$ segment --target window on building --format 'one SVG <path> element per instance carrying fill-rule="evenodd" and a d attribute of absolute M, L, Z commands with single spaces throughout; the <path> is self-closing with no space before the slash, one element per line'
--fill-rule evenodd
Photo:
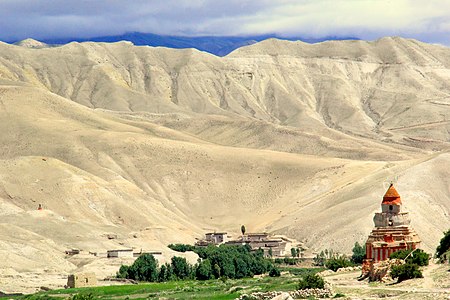
<path fill-rule="evenodd" d="M 392 211 L 393 210 L 393 206 L 391 205 L 389 205 L 389 210 Z"/>

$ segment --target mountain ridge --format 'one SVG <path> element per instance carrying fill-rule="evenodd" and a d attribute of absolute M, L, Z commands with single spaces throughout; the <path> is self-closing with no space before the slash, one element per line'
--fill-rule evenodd
<path fill-rule="evenodd" d="M 130 43 L 73 43 L 62 46 L 38 49 L 0 43 L 0 165 L 0 254 L 11 259 L 0 262 L 0 288 L 7 291 L 11 273 L 21 272 L 16 290 L 30 290 L 35 286 L 22 282 L 38 274 L 43 277 L 78 271 L 94 271 L 100 276 L 113 275 L 119 267 L 110 260 L 90 257 L 79 263 L 65 257 L 64 250 L 73 248 L 96 251 L 125 247 L 163 251 L 165 260 L 174 254 L 166 246 L 170 243 L 191 243 L 208 231 L 226 231 L 235 236 L 243 223 L 250 232 L 265 231 L 288 235 L 301 241 L 312 251 L 328 249 L 349 253 L 355 242 L 363 243 L 373 226 L 373 213 L 379 210 L 385 190 L 383 183 L 394 181 L 426 250 L 431 252 L 450 225 L 449 156 L 450 144 L 450 90 L 449 49 L 396 38 L 370 42 L 327 42 L 311 45 L 305 43 L 270 40 L 241 48 L 222 58 L 199 51 L 135 46 Z"/>
<path fill-rule="evenodd" d="M 358 39 L 353 37 L 334 37 L 332 36 L 320 38 L 308 38 L 296 37 L 284 38 L 273 34 L 249 36 L 195 36 L 191 37 L 187 36 L 181 36 L 161 35 L 149 33 L 133 32 L 129 32 L 120 35 L 93 37 L 91 38 L 71 38 L 49 39 L 42 39 L 42 42 L 53 45 L 67 44 L 71 42 L 116 42 L 124 40 L 129 41 L 136 45 L 145 45 L 157 47 L 159 46 L 178 49 L 189 48 L 195 48 L 201 51 L 205 51 L 218 56 L 225 56 L 234 50 L 243 46 L 251 44 L 270 38 L 279 38 L 289 40 L 302 40 L 311 43 L 321 42 L 327 40 L 350 39 Z"/>

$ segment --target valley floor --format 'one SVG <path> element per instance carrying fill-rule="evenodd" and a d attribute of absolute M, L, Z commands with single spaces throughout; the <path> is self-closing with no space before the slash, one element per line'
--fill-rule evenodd
<path fill-rule="evenodd" d="M 57 290 L 35 294 L 33 299 L 43 299 L 47 296 L 58 299 L 70 297 L 75 294 L 92 294 L 95 299 L 146 299 L 150 298 L 157 299 L 235 299 L 242 294 L 249 294 L 253 292 L 278 291 L 295 291 L 299 277 L 289 274 L 285 274 L 277 278 L 267 277 L 235 280 L 183 281 L 177 281 L 162 283 L 156 283 L 132 285 L 108 286 L 92 288 Z M 324 278 L 331 286 L 334 295 L 338 294 L 343 295 L 343 299 L 378 299 L 382 298 L 393 299 L 450 299 L 450 281 L 449 266 L 432 263 L 423 270 L 424 278 L 408 280 L 398 284 L 394 283 L 371 283 L 356 280 L 361 271 L 339 272 L 331 274 L 325 273 Z M 26 297 L 15 297 L 20 300 Z"/>

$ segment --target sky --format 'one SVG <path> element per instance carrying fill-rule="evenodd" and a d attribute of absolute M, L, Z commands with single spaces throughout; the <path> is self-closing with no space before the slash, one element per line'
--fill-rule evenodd
<path fill-rule="evenodd" d="M 222 36 L 240 36 L 266 34 L 275 34 L 286 37 L 319 38 L 329 36 L 344 36 L 372 40 L 385 36 L 398 36 L 418 39 L 425 42 L 442 44 L 450 46 L 450 0 L 251 0 L 80 0 L 0 0 L 0 41 L 15 41 L 30 37 L 37 39 L 62 38 L 85 38 L 109 35 L 117 35 L 129 32 L 142 32 L 168 35 L 197 36 L 211 35 Z"/>

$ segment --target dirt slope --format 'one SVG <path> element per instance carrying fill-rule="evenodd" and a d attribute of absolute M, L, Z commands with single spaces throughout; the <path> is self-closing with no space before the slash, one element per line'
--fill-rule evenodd
<path fill-rule="evenodd" d="M 0 261 L 0 291 L 11 285 L 11 273 L 66 274 L 75 270 L 100 270 L 105 275 L 117 266 L 107 266 L 108 262 L 87 260 L 83 263 L 65 259 L 64 249 L 76 248 L 93 251 L 127 247 L 150 250 L 163 250 L 168 258 L 171 252 L 164 246 L 173 242 L 192 242 L 207 231 L 226 230 L 235 235 L 243 223 L 249 231 L 266 231 L 285 234 L 303 241 L 314 250 L 329 248 L 349 253 L 355 241 L 363 242 L 373 226 L 372 215 L 378 209 L 388 181 L 394 180 L 426 249 L 433 251 L 443 232 L 450 227 L 449 143 L 450 139 L 449 79 L 450 49 L 397 38 L 386 38 L 374 42 L 344 41 L 309 44 L 271 40 L 240 49 L 223 58 L 196 51 L 132 46 L 128 43 L 105 44 L 85 43 L 38 49 L 0 44 L 0 241 L 0 253 L 8 259 Z M 45 210 L 37 211 L 38 204 L 42 204 Z"/>

